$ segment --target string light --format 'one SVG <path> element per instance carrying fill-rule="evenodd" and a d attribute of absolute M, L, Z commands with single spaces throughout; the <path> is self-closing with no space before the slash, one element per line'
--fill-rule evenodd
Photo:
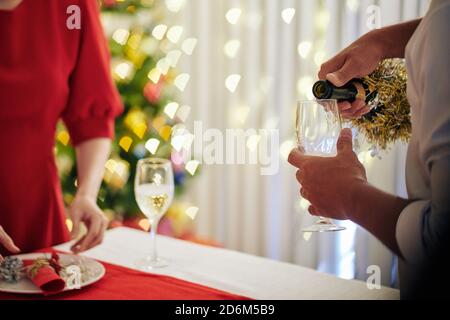
<path fill-rule="evenodd" d="M 159 134 L 163 139 L 163 140 L 168 141 L 171 135 L 172 129 L 172 127 L 167 125 L 163 126 L 162 126 L 158 132 Z"/>
<path fill-rule="evenodd" d="M 283 20 L 286 24 L 290 24 L 295 14 L 296 10 L 293 8 L 286 8 L 281 12 L 281 16 Z"/>
<path fill-rule="evenodd" d="M 62 130 L 64 131 L 59 132 L 57 136 L 57 140 L 65 146 L 67 146 L 69 142 L 70 138 L 69 134 L 66 130 Z"/>
<path fill-rule="evenodd" d="M 187 216 L 188 216 L 193 220 L 194 220 L 198 213 L 199 209 L 198 207 L 192 206 L 188 208 L 187 208 L 185 212 Z"/>
<path fill-rule="evenodd" d="M 236 39 L 234 39 L 226 42 L 226 43 L 224 46 L 224 52 L 227 57 L 231 59 L 235 57 L 240 47 L 240 41 Z"/>
<path fill-rule="evenodd" d="M 354 12 L 356 12 L 358 10 L 359 6 L 359 1 L 357 0 L 347 0 L 346 3 L 347 8 L 351 11 Z"/>
<path fill-rule="evenodd" d="M 162 116 L 158 116 L 154 118 L 152 122 L 152 125 L 155 130 L 159 132 L 160 129 L 165 125 L 166 121 L 166 119 Z"/>
<path fill-rule="evenodd" d="M 160 141 L 158 139 L 152 138 L 145 143 L 145 147 L 150 153 L 154 155 L 156 152 L 160 144 Z"/>
<path fill-rule="evenodd" d="M 141 122 L 143 123 L 139 123 L 134 126 L 133 126 L 132 130 L 135 135 L 139 138 L 142 139 L 144 135 L 147 130 L 147 124 L 146 126 L 145 122 Z"/>
<path fill-rule="evenodd" d="M 174 84 L 182 93 L 184 91 L 190 79 L 190 75 L 186 73 L 181 73 L 183 74 L 179 74 L 175 79 Z"/>
<path fill-rule="evenodd" d="M 193 176 L 195 173 L 200 163 L 196 160 L 191 160 L 187 162 L 185 166 L 186 171 L 190 173 Z"/>
<path fill-rule="evenodd" d="M 225 81 L 225 87 L 232 93 L 234 93 L 240 81 L 241 77 L 241 75 L 237 74 L 232 74 L 228 76 Z"/>
<path fill-rule="evenodd" d="M 115 74 L 122 80 L 127 80 L 131 79 L 134 69 L 132 63 L 128 61 L 126 61 L 118 63 L 114 69 Z"/>
<path fill-rule="evenodd" d="M 67 228 L 69 231 L 70 232 L 72 231 L 73 227 L 73 223 L 71 219 L 68 218 L 65 220 Z"/>
<path fill-rule="evenodd" d="M 167 104 L 164 109 L 164 113 L 170 118 L 173 119 L 179 107 L 179 104 L 175 102 L 171 102 Z"/>
<path fill-rule="evenodd" d="M 184 40 L 181 47 L 184 53 L 191 56 L 197 44 L 198 40 L 195 38 L 189 38 L 185 40 Z"/>
<path fill-rule="evenodd" d="M 312 43 L 309 41 L 302 41 L 304 42 L 300 42 L 297 48 L 298 52 L 298 53 L 302 58 L 306 59 L 310 52 L 312 47 Z"/>
<path fill-rule="evenodd" d="M 188 134 L 188 130 L 186 128 L 183 124 L 176 124 L 172 129 L 172 133 L 171 144 L 174 149 L 178 152 L 180 151 L 184 144 L 186 139 L 186 135 Z"/>
<path fill-rule="evenodd" d="M 189 151 L 193 142 L 195 138 L 195 137 L 192 133 L 188 133 L 184 135 L 186 136 L 185 137 L 183 147 L 186 151 Z"/>
<path fill-rule="evenodd" d="M 154 84 L 158 83 L 160 79 L 161 75 L 161 71 L 156 68 L 154 68 L 150 70 L 147 76 Z"/>
<path fill-rule="evenodd" d="M 303 232 L 303 237 L 305 241 L 309 241 L 312 235 L 312 232 Z"/>
<path fill-rule="evenodd" d="M 127 42 L 129 35 L 129 31 L 125 29 L 119 28 L 121 29 L 118 29 L 113 33 L 112 38 L 118 43 L 122 45 L 123 45 Z"/>
<path fill-rule="evenodd" d="M 170 66 L 170 67 L 174 68 L 177 65 L 182 53 L 178 50 L 173 50 L 169 52 L 168 52 L 166 56 L 166 59 Z"/>
<path fill-rule="evenodd" d="M 228 10 L 225 16 L 227 21 L 231 24 L 233 25 L 237 24 L 242 13 L 242 10 L 238 8 L 233 8 L 229 10 Z"/>
<path fill-rule="evenodd" d="M 128 136 L 123 136 L 119 141 L 119 145 L 124 151 L 128 152 L 130 148 L 133 141 L 133 139 L 132 138 Z"/>
<path fill-rule="evenodd" d="M 166 32 L 168 27 L 166 25 L 162 24 L 155 26 L 152 32 L 152 36 L 156 38 L 158 40 L 162 40 Z"/>
<path fill-rule="evenodd" d="M 167 58 L 164 57 L 157 61 L 156 67 L 162 75 L 166 75 L 168 72 L 170 67 L 170 63 Z"/>
<path fill-rule="evenodd" d="M 184 144 L 185 140 L 185 136 L 183 135 L 179 135 L 172 137 L 171 144 L 174 149 L 178 152 L 180 151 Z"/>
<path fill-rule="evenodd" d="M 178 25 L 170 28 L 167 33 L 167 39 L 171 42 L 175 44 L 179 41 L 183 32 L 183 27 Z"/>
<path fill-rule="evenodd" d="M 180 11 L 180 9 L 184 6 L 185 2 L 184 0 L 166 0 L 165 2 L 168 10 L 175 13 Z"/>
<path fill-rule="evenodd" d="M 182 105 L 184 106 L 179 107 L 177 111 L 176 116 L 181 122 L 186 122 L 187 119 L 190 113 L 191 109 L 191 107 L 187 105 Z"/>
<path fill-rule="evenodd" d="M 149 231 L 151 226 L 150 221 L 146 218 L 142 218 L 144 219 L 141 219 L 138 223 L 139 226 L 145 231 Z"/>

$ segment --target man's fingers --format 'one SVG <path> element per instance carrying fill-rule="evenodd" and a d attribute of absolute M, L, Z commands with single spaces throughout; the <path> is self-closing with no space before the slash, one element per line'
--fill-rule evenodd
<path fill-rule="evenodd" d="M 364 106 L 364 107 L 354 114 L 355 119 L 356 118 L 359 118 L 364 115 L 370 112 L 371 109 L 367 106 Z"/>
<path fill-rule="evenodd" d="M 346 128 L 341 131 L 341 132 L 337 142 L 337 153 L 340 154 L 349 152 L 353 152 L 352 143 L 352 133 L 351 129 L 347 128 Z"/>
<path fill-rule="evenodd" d="M 318 76 L 320 80 L 325 80 L 327 74 L 331 73 L 341 68 L 345 61 L 346 54 L 339 54 L 322 64 L 320 69 L 318 73 Z"/>
<path fill-rule="evenodd" d="M 326 75 L 326 79 L 333 83 L 335 86 L 340 87 L 344 85 L 351 80 L 351 79 L 355 77 L 358 72 L 355 70 L 355 66 L 351 61 L 351 59 L 347 59 L 341 68 Z"/>
<path fill-rule="evenodd" d="M 365 102 L 359 99 L 356 99 L 352 104 L 352 116 L 354 116 L 358 114 L 366 105 Z"/>
<path fill-rule="evenodd" d="M 308 208 L 308 211 L 310 214 L 315 216 L 320 215 L 318 211 L 314 206 L 310 205 Z"/>
<path fill-rule="evenodd" d="M 21 251 L 14 243 L 12 239 L 4 230 L 0 225 L 0 242 L 9 252 L 14 253 L 18 253 Z"/>
<path fill-rule="evenodd" d="M 338 105 L 339 109 L 341 112 L 341 113 L 352 108 L 352 104 L 351 104 L 347 101 L 342 101 L 344 102 L 339 102 Z"/>
<path fill-rule="evenodd" d="M 296 174 L 296 178 L 299 183 L 301 184 L 303 180 L 303 176 L 304 172 L 303 170 L 297 170 Z"/>
<path fill-rule="evenodd" d="M 307 200 L 309 200 L 308 193 L 305 188 L 301 188 L 300 191 L 300 193 L 301 197 Z"/>

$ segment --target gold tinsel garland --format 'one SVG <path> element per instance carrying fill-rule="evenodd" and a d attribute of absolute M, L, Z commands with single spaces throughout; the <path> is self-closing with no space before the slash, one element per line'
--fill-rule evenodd
<path fill-rule="evenodd" d="M 374 100 L 369 103 L 371 110 L 369 113 L 358 119 L 351 120 L 352 124 L 356 128 L 364 135 L 368 142 L 379 148 L 384 150 L 391 144 L 398 140 L 405 142 L 409 140 L 411 132 L 410 110 L 410 106 L 407 100 L 406 94 L 407 76 L 405 64 L 403 59 L 386 59 L 381 62 L 373 73 L 363 78 L 363 82 L 374 87 L 378 94 Z"/>

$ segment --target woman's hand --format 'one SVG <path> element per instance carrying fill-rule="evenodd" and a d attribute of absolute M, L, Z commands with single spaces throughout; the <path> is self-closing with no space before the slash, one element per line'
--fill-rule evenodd
<path fill-rule="evenodd" d="M 378 64 L 383 58 L 383 47 L 382 42 L 378 40 L 376 34 L 372 32 L 365 35 L 354 42 L 331 59 L 322 65 L 318 74 L 319 79 L 323 80 L 326 79 L 338 87 L 342 86 L 354 78 L 361 78 L 371 73 L 376 68 Z M 370 111 L 370 109 L 363 100 L 358 99 L 351 103 L 346 101 L 338 103 L 342 115 L 346 118 L 358 118 Z"/>
<path fill-rule="evenodd" d="M 85 235 L 74 244 L 70 249 L 75 253 L 81 252 L 89 249 L 101 243 L 108 225 L 108 220 L 104 215 L 100 208 L 97 206 L 95 198 L 77 194 L 70 207 L 70 216 L 73 223 L 72 234 L 72 238 L 76 238 L 78 236 L 80 228 L 80 223 L 83 222 L 86 226 L 88 230 L 86 235 Z"/>
<path fill-rule="evenodd" d="M 301 185 L 300 193 L 302 197 L 308 200 L 311 204 L 308 210 L 311 214 L 343 220 L 347 219 L 351 219 L 350 215 L 353 210 L 354 197 L 358 195 L 358 187 L 367 183 L 365 170 L 352 149 L 352 134 L 350 129 L 343 129 L 337 143 L 337 156 L 333 157 L 321 157 L 304 155 L 300 150 L 294 149 L 290 154 L 287 161 L 299 169 L 296 176 Z"/>
<path fill-rule="evenodd" d="M 108 225 L 108 221 L 96 203 L 97 196 L 103 176 L 105 163 L 109 155 L 111 142 L 109 138 L 95 138 L 83 142 L 76 146 L 78 181 L 78 190 L 70 209 L 70 214 L 73 221 L 72 237 L 78 236 L 80 222 L 84 222 L 88 229 L 87 234 L 74 244 L 71 249 L 75 253 L 89 249 L 101 243 L 103 239 L 104 233 Z"/>
<path fill-rule="evenodd" d="M 14 243 L 12 239 L 6 232 L 2 227 L 0 224 L 0 244 L 10 252 L 13 253 L 18 253 L 21 251 Z M 3 259 L 3 258 L 0 254 L 0 263 Z"/>

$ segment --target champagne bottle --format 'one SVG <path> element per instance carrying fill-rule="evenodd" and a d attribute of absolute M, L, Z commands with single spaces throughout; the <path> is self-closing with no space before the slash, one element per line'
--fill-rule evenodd
<path fill-rule="evenodd" d="M 341 87 L 337 87 L 327 80 L 320 80 L 316 82 L 313 86 L 312 91 L 314 96 L 318 99 L 335 99 L 340 102 L 343 101 L 347 101 L 352 102 L 358 99 L 364 100 L 368 104 L 376 98 L 378 94 L 377 90 L 373 86 L 368 84 L 361 79 L 354 79 Z"/>

